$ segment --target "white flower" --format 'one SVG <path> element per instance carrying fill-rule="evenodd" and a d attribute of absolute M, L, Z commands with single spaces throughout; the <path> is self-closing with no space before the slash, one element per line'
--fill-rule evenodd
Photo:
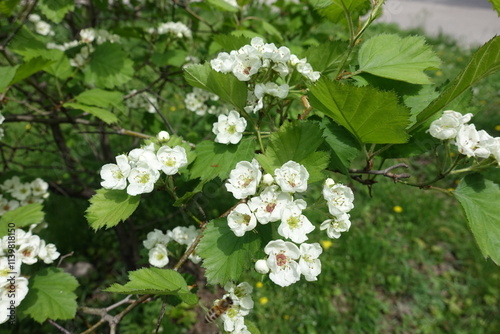
<path fill-rule="evenodd" d="M 127 184 L 127 178 L 130 174 L 131 168 L 127 156 L 123 154 L 115 157 L 117 164 L 107 164 L 103 166 L 100 172 L 101 178 L 104 180 L 101 182 L 101 186 L 108 189 L 122 190 L 126 188 Z"/>
<path fill-rule="evenodd" d="M 313 70 L 312 66 L 308 63 L 306 58 L 300 60 L 296 63 L 296 67 L 297 71 L 307 78 L 311 81 L 313 82 L 317 81 L 320 77 L 320 72 L 316 71 Z M 295 62 L 295 59 L 293 59 L 293 62 Z"/>
<path fill-rule="evenodd" d="M 244 107 L 244 110 L 248 113 L 255 113 L 262 109 L 263 107 L 263 99 L 262 95 L 259 99 L 255 94 L 254 91 L 248 90 L 247 99 L 247 106 Z"/>
<path fill-rule="evenodd" d="M 14 210 L 20 206 L 20 203 L 16 200 L 9 200 L 6 198 L 0 198 L 0 216 L 9 211 L 10 211 Z"/>
<path fill-rule="evenodd" d="M 149 252 L 149 263 L 154 266 L 157 267 L 161 268 L 165 266 L 169 263 L 168 252 L 165 245 L 163 244 L 157 243 Z"/>
<path fill-rule="evenodd" d="M 143 241 L 144 248 L 151 249 L 156 245 L 159 244 L 162 244 L 166 246 L 169 242 L 170 240 L 170 236 L 166 233 L 164 234 L 161 230 L 157 229 L 153 229 L 155 230 L 150 232 L 147 235 L 147 239 Z"/>
<path fill-rule="evenodd" d="M 225 74 L 231 72 L 236 62 L 236 56 L 235 58 L 236 53 L 229 54 L 225 52 L 222 52 L 218 54 L 217 58 L 213 59 L 210 63 L 212 68 L 213 69 L 218 72 L 225 73 Z"/>
<path fill-rule="evenodd" d="M 47 192 L 49 184 L 40 178 L 37 178 L 31 182 L 32 195 L 36 196 L 45 197 L 45 195 L 48 195 Z"/>
<path fill-rule="evenodd" d="M 160 34 L 171 34 L 178 38 L 190 38 L 192 37 L 192 33 L 190 29 L 184 24 L 181 22 L 165 22 L 167 23 L 162 23 L 157 29 L 157 33 Z"/>
<path fill-rule="evenodd" d="M 299 192 L 303 192 L 307 190 L 307 183 L 309 176 L 309 174 L 305 167 L 293 161 L 289 161 L 278 168 L 274 171 L 276 183 L 281 187 L 282 191 L 292 193 Z"/>
<path fill-rule="evenodd" d="M 298 199 L 283 209 L 281 223 L 278 228 L 278 232 L 282 237 L 288 238 L 297 243 L 301 243 L 308 239 L 307 234 L 313 231 L 315 228 L 305 215 L 302 214 L 302 210 L 305 209 L 307 204 L 302 199 Z"/>
<path fill-rule="evenodd" d="M 228 115 L 218 115 L 218 122 L 214 123 L 212 131 L 216 135 L 215 142 L 225 144 L 237 144 L 241 140 L 243 132 L 245 131 L 247 125 L 247 121 L 242 117 L 239 116 L 238 112 L 231 110 Z"/>
<path fill-rule="evenodd" d="M 222 314 L 220 318 L 223 322 L 225 331 L 231 333 L 236 333 L 241 332 L 241 330 L 246 328 L 246 325 L 244 323 L 244 316 L 241 311 L 240 307 L 234 304 L 232 307 L 223 314 Z"/>
<path fill-rule="evenodd" d="M 259 83 L 255 85 L 255 88 L 254 93 L 256 97 L 260 99 L 266 94 L 277 97 L 281 99 L 283 99 L 287 97 L 289 89 L 289 85 L 288 84 L 284 84 L 279 86 L 275 83 L 273 82 L 266 82 L 268 83 L 264 84 Z"/>
<path fill-rule="evenodd" d="M 41 239 L 36 235 L 31 235 L 20 244 L 17 240 L 19 247 L 17 255 L 18 254 L 22 262 L 26 264 L 33 264 L 38 261 L 37 257 L 40 250 L 41 243 Z"/>
<path fill-rule="evenodd" d="M 85 43 L 90 43 L 94 41 L 95 37 L 95 30 L 91 28 L 86 28 L 88 29 L 84 29 L 80 30 L 80 37 L 82 42 Z"/>
<path fill-rule="evenodd" d="M 10 193 L 14 191 L 21 183 L 19 177 L 17 176 L 13 176 L 12 178 L 5 180 L 3 184 L 0 186 L 2 190 L 3 190 Z"/>
<path fill-rule="evenodd" d="M 263 259 L 260 259 L 256 261 L 255 265 L 255 269 L 258 273 L 263 274 L 267 274 L 269 271 L 270 270 L 267 264 L 267 261 Z"/>
<path fill-rule="evenodd" d="M 167 175 L 173 175 L 177 173 L 179 169 L 187 165 L 188 162 L 186 152 L 184 148 L 180 146 L 175 146 L 173 149 L 168 146 L 163 146 L 158 150 L 157 155 L 158 160 L 162 165 L 161 170 Z"/>
<path fill-rule="evenodd" d="M 28 20 L 35 23 L 41 20 L 40 16 L 37 14 L 31 14 L 28 16 Z"/>
<path fill-rule="evenodd" d="M 463 116 L 461 113 L 451 110 L 446 110 L 440 118 L 432 122 L 428 131 L 435 138 L 443 140 L 455 138 L 461 126 L 469 122 L 472 116 L 471 112 Z"/>
<path fill-rule="evenodd" d="M 233 282 L 229 281 L 225 284 L 224 288 L 228 293 L 229 297 L 233 300 L 233 305 L 239 305 L 242 314 L 247 315 L 254 306 L 254 302 L 250 294 L 253 292 L 253 288 L 248 282 L 242 282 L 236 286 Z"/>
<path fill-rule="evenodd" d="M 354 206 L 353 202 L 354 196 L 352 190 L 348 187 L 344 185 L 337 183 L 332 179 L 328 178 L 325 182 L 322 193 L 325 200 L 327 202 L 330 214 L 335 215 L 349 212 Z"/>
<path fill-rule="evenodd" d="M 35 23 L 35 29 L 38 34 L 45 36 L 50 35 L 54 35 L 54 33 L 51 28 L 51 26 L 46 22 L 41 20 Z"/>
<path fill-rule="evenodd" d="M 144 193 L 150 193 L 154 188 L 155 183 L 159 179 L 160 175 L 159 171 L 151 168 L 146 162 L 141 162 L 131 170 L 128 178 L 129 184 L 127 188 L 127 193 L 132 196 L 138 195 Z"/>
<path fill-rule="evenodd" d="M 250 45 L 246 45 L 239 49 L 236 55 L 235 63 L 232 68 L 232 73 L 241 81 L 249 81 L 251 78 L 251 76 L 257 73 L 262 65 L 262 62 L 258 50 Z"/>
<path fill-rule="evenodd" d="M 479 147 L 480 137 L 480 133 L 476 129 L 474 124 L 466 124 L 460 127 L 454 140 L 454 142 L 457 146 L 458 150 L 461 154 L 467 155 L 467 157 L 473 157 L 477 154 L 475 152 Z"/>
<path fill-rule="evenodd" d="M 253 230 L 256 226 L 257 222 L 255 217 L 246 203 L 241 203 L 232 210 L 227 217 L 228 225 L 233 232 L 236 236 L 241 237 L 248 231 Z"/>
<path fill-rule="evenodd" d="M 264 176 L 263 174 L 262 183 L 263 184 L 269 186 L 273 184 L 274 183 L 274 179 L 271 174 L 267 173 Z"/>
<path fill-rule="evenodd" d="M 0 293 L 0 300 L 4 301 L 5 300 L 9 301 L 12 300 L 14 301 L 14 305 L 15 307 L 19 306 L 22 300 L 24 299 L 28 292 L 28 281 L 25 277 L 17 276 L 15 280 L 4 282 L 2 282 Z"/>
<path fill-rule="evenodd" d="M 21 262 L 14 252 L 12 255 L 11 260 L 9 263 L 9 258 L 5 255 L 1 256 L 0 259 L 0 286 L 4 284 L 9 277 L 10 276 L 15 273 L 15 275 L 19 275 L 21 266 Z"/>
<path fill-rule="evenodd" d="M 22 201 L 24 200 L 32 194 L 32 192 L 30 183 L 20 183 L 12 190 L 11 195 L 16 199 Z"/>
<path fill-rule="evenodd" d="M 269 222 L 274 222 L 280 220 L 282 217 L 282 212 L 285 207 L 292 201 L 292 196 L 288 193 L 282 192 L 278 190 L 278 186 L 274 185 L 265 188 L 258 197 L 254 197 L 249 200 L 248 204 L 252 212 L 254 212 L 257 219 L 261 224 L 266 224 Z"/>
<path fill-rule="evenodd" d="M 51 243 L 47 244 L 46 244 L 44 240 L 41 240 L 40 248 L 39 249 L 38 256 L 44 263 L 49 264 L 53 263 L 60 255 L 60 254 L 57 250 L 55 245 Z"/>
<path fill-rule="evenodd" d="M 300 256 L 300 250 L 295 244 L 281 240 L 275 240 L 270 242 L 265 246 L 264 251 L 268 255 L 267 264 L 271 272 L 269 276 L 274 283 L 283 287 L 288 286 L 300 280 L 300 271 L 297 261 Z"/>
<path fill-rule="evenodd" d="M 342 214 L 334 216 L 332 219 L 328 219 L 323 222 L 320 227 L 320 230 L 327 230 L 328 237 L 337 239 L 341 236 L 341 232 L 345 232 L 349 230 L 351 223 L 349 219 L 350 215 L 346 213 L 342 213 Z"/>
<path fill-rule="evenodd" d="M 168 132 L 166 131 L 160 131 L 157 136 L 157 139 L 161 141 L 168 141 L 170 138 L 170 136 Z"/>
<path fill-rule="evenodd" d="M 162 166 L 162 163 L 158 161 L 156 154 L 154 143 L 150 143 L 150 144 L 142 148 L 133 149 L 133 150 L 129 152 L 128 156 L 129 160 L 129 163 L 133 169 L 137 164 L 146 164 L 152 169 L 157 170 L 161 170 Z"/>
<path fill-rule="evenodd" d="M 189 246 L 196 238 L 199 234 L 199 230 L 194 226 L 192 225 L 188 227 L 182 226 L 178 226 L 173 229 L 169 234 L 173 240 L 182 245 L 187 245 Z"/>
<path fill-rule="evenodd" d="M 318 257 L 323 251 L 319 243 L 308 244 L 304 243 L 300 245 L 300 249 L 301 255 L 299 262 L 299 267 L 302 274 L 303 274 L 307 281 L 316 281 L 318 276 L 321 272 L 321 263 Z"/>
<path fill-rule="evenodd" d="M 484 143 L 484 144 L 490 152 L 493 157 L 499 164 L 500 166 L 500 137 L 494 137 L 496 138 L 491 138 Z"/>
<path fill-rule="evenodd" d="M 260 166 L 257 161 L 253 158 L 252 162 L 244 161 L 238 162 L 235 167 L 230 173 L 229 178 L 225 185 L 226 189 L 233 194 L 236 199 L 243 199 L 256 193 L 258 184 L 259 184 L 262 177 L 262 173 L 260 170 Z"/>

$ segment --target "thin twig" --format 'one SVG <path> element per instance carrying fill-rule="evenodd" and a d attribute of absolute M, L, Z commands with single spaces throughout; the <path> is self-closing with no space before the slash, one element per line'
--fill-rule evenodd
<path fill-rule="evenodd" d="M 400 179 L 406 178 L 410 178 L 412 176 L 408 173 L 396 174 L 389 172 L 394 169 L 402 167 L 403 168 L 409 168 L 409 166 L 405 163 L 400 163 L 393 166 L 391 166 L 383 170 L 376 170 L 354 169 L 350 169 L 349 172 L 353 174 L 361 174 L 380 175 L 391 178 L 396 182 Z"/>

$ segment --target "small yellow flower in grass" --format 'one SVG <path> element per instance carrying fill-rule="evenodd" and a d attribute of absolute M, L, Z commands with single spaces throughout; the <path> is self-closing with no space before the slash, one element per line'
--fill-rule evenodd
<path fill-rule="evenodd" d="M 443 72 L 441 71 L 437 71 L 436 74 L 436 76 L 441 77 L 443 74 Z"/>
<path fill-rule="evenodd" d="M 479 103 L 481 105 L 486 105 L 487 103 L 487 101 L 485 100 L 480 100 Z"/>
<path fill-rule="evenodd" d="M 263 283 L 259 281 L 259 282 L 256 283 L 256 287 L 258 288 L 262 288 L 263 287 Z"/>
<path fill-rule="evenodd" d="M 328 240 L 321 240 L 320 242 L 322 246 L 325 250 L 329 249 L 333 245 L 332 241 Z"/>
<path fill-rule="evenodd" d="M 31 125 L 30 123 L 26 124 L 25 129 L 25 130 L 29 131 L 31 129 Z"/>
<path fill-rule="evenodd" d="M 452 158 L 456 156 L 456 153 L 454 152 L 450 152 L 449 156 L 450 154 L 450 158 L 451 156 Z"/>
<path fill-rule="evenodd" d="M 496 125 L 495 128 L 496 131 L 500 131 L 500 125 Z"/>
<path fill-rule="evenodd" d="M 265 304 L 269 302 L 267 301 L 269 301 L 267 297 L 261 297 L 259 300 L 260 304 L 264 305 Z"/>
<path fill-rule="evenodd" d="M 290 316 L 289 315 L 285 315 L 284 314 L 283 319 L 288 320 L 289 320 Z"/>
<path fill-rule="evenodd" d="M 403 210 L 404 209 L 400 206 L 394 206 L 393 208 L 394 212 L 399 213 L 401 213 Z"/>
<path fill-rule="evenodd" d="M 464 58 L 460 56 L 457 58 L 457 62 L 463 62 Z"/>
<path fill-rule="evenodd" d="M 456 189 L 452 188 L 449 188 L 447 190 L 450 192 L 452 192 Z"/>
<path fill-rule="evenodd" d="M 170 111 L 174 112 L 174 110 L 175 112 L 177 108 L 175 106 L 171 106 L 170 109 Z"/>

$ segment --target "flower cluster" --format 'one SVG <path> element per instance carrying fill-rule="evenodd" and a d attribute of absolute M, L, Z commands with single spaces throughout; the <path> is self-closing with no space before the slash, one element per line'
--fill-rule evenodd
<path fill-rule="evenodd" d="M 222 114 L 218 116 L 218 121 L 213 124 L 212 132 L 216 135 L 215 142 L 225 144 L 235 144 L 239 143 L 247 126 L 247 122 L 245 118 L 241 117 L 237 111 L 232 110 L 226 115 Z"/>
<path fill-rule="evenodd" d="M 470 113 L 465 115 L 452 110 L 446 110 L 440 118 L 432 122 L 428 131 L 433 137 L 443 140 L 451 140 L 451 143 L 457 146 L 458 151 L 462 154 L 470 157 L 486 159 L 491 158 L 496 160 L 500 164 L 500 137 L 493 137 L 483 130 L 476 130 L 475 124 L 468 124 L 472 116 Z"/>
<path fill-rule="evenodd" d="M 339 183 L 335 183 L 334 179 L 328 178 L 325 182 L 322 193 L 324 198 L 327 203 L 332 218 L 326 220 L 321 224 L 320 229 L 327 231 L 327 235 L 331 238 L 339 238 L 342 232 L 348 231 L 351 225 L 349 211 L 354 207 L 353 203 L 354 197 L 352 190 L 348 187 Z"/>
<path fill-rule="evenodd" d="M 129 109 L 143 109 L 150 113 L 156 113 L 156 107 L 158 102 L 156 97 L 149 93 L 145 91 L 137 94 L 137 90 L 133 90 L 129 92 L 130 98 L 126 100 L 126 104 Z"/>
<path fill-rule="evenodd" d="M 220 299 L 230 298 L 233 302 L 232 306 L 224 313 L 222 314 L 220 318 L 223 323 L 224 331 L 229 333 L 248 334 L 250 333 L 247 328 L 244 322 L 244 318 L 254 308 L 254 302 L 251 296 L 253 289 L 249 283 L 245 282 L 236 285 L 232 282 L 225 283 L 224 290 L 228 292 Z M 217 300 L 213 303 L 215 304 L 220 300 Z"/>
<path fill-rule="evenodd" d="M 19 228 L 15 229 L 9 229 L 9 233 L 0 240 L 0 323 L 6 322 L 9 318 L 9 307 L 14 299 L 14 307 L 18 306 L 28 293 L 28 279 L 21 276 L 21 264 L 32 265 L 40 260 L 47 264 L 53 263 L 60 255 L 54 244 L 48 244 L 42 239 L 31 231 L 38 225 L 33 224 L 27 232 Z"/>
<path fill-rule="evenodd" d="M 116 43 L 120 42 L 120 38 L 118 35 L 112 34 L 105 30 L 101 29 L 85 28 L 87 29 L 83 29 L 79 32 L 80 40 L 74 40 L 70 42 L 65 43 L 61 45 L 53 43 L 48 43 L 46 48 L 53 49 L 57 49 L 63 51 L 76 47 L 80 45 L 83 45 L 80 50 L 79 53 L 74 56 L 74 58 L 70 59 L 70 65 L 74 67 L 81 67 L 85 65 L 89 60 L 90 56 L 94 50 L 93 43 L 94 42 L 98 45 L 105 43 L 105 42 Z"/>
<path fill-rule="evenodd" d="M 147 234 L 147 239 L 143 241 L 144 247 L 149 250 L 149 263 L 154 266 L 160 268 L 166 266 L 169 262 L 167 246 L 169 242 L 174 241 L 181 245 L 185 245 L 188 249 L 201 232 L 194 226 L 185 227 L 181 226 L 176 226 L 173 230 L 169 230 L 165 233 L 157 229 Z M 199 263 L 201 259 L 194 250 L 188 257 L 193 263 Z"/>
<path fill-rule="evenodd" d="M 27 19 L 35 24 L 35 29 L 36 33 L 37 33 L 44 36 L 54 36 L 55 34 L 50 25 L 50 24 L 42 20 L 41 19 L 39 15 L 35 14 L 30 14 Z"/>
<path fill-rule="evenodd" d="M 304 78 L 313 82 L 317 81 L 320 76 L 320 72 L 313 70 L 312 66 L 308 63 L 306 58 L 300 59 L 295 55 L 291 53 L 290 49 L 284 46 L 278 48 L 274 43 L 265 43 L 260 37 L 256 37 L 251 40 L 251 43 L 229 53 L 223 52 L 210 62 L 212 69 L 218 72 L 225 73 L 232 73 L 238 80 L 248 82 L 248 87 L 247 106 L 244 108 L 247 113 L 255 113 L 263 108 L 263 100 L 266 95 L 282 99 L 286 98 L 290 88 L 288 84 L 291 74 L 295 71 L 299 72 Z M 273 76 L 269 76 L 270 70 L 276 78 L 277 82 L 273 82 Z"/>
<path fill-rule="evenodd" d="M 218 101 L 219 99 L 218 95 L 213 94 L 202 89 L 194 87 L 193 92 L 187 94 L 185 98 L 184 103 L 187 109 L 195 113 L 200 116 L 204 116 L 206 113 L 213 114 L 220 114 L 221 109 L 214 105 L 211 105 L 207 102 L 214 101 Z"/>
<path fill-rule="evenodd" d="M 156 33 L 160 35 L 169 35 L 173 36 L 177 38 L 192 38 L 192 33 L 190 29 L 186 25 L 181 22 L 167 22 L 159 25 L 157 29 L 153 28 L 147 29 L 150 34 Z"/>
<path fill-rule="evenodd" d="M 185 149 L 181 146 L 176 146 L 172 148 L 167 145 L 162 145 L 157 151 L 153 142 L 142 148 L 133 149 L 128 155 L 122 154 L 116 157 L 116 164 L 107 164 L 102 167 L 100 174 L 102 179 L 101 186 L 108 189 L 122 190 L 126 188 L 129 195 L 134 196 L 153 191 L 155 183 L 160 178 L 160 170 L 167 175 L 173 175 L 178 173 L 179 169 L 187 165 L 188 161 Z M 158 138 L 160 143 L 167 141 L 170 138 L 167 132 L 163 131 L 158 134 Z"/>
<path fill-rule="evenodd" d="M 5 212 L 14 210 L 19 207 L 34 203 L 41 203 L 49 196 L 48 189 L 48 184 L 39 177 L 31 182 L 23 182 L 16 176 L 13 177 L 4 181 L 0 186 L 2 192 L 0 195 L 0 216 L 2 216 Z"/>

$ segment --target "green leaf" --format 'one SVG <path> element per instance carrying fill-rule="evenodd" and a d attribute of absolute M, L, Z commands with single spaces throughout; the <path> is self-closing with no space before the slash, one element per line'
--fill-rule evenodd
<path fill-rule="evenodd" d="M 73 292 L 78 286 L 77 280 L 71 275 L 58 268 L 47 268 L 38 272 L 29 279 L 29 291 L 25 298 L 17 309 L 20 313 L 29 315 L 37 322 L 42 323 L 48 319 L 57 320 L 65 320 L 74 318 L 77 310 L 77 295 Z"/>
<path fill-rule="evenodd" d="M 241 140 L 239 144 L 235 145 L 226 145 L 207 140 L 208 141 L 203 141 L 196 146 L 195 152 L 197 153 L 197 157 L 191 169 L 191 178 L 199 178 L 205 182 L 218 177 L 223 180 L 227 178 L 230 172 L 239 161 L 249 161 L 253 158 L 255 150 L 255 139 L 250 138 L 246 138 Z"/>
<path fill-rule="evenodd" d="M 73 11 L 75 2 L 74 0 L 41 0 L 38 5 L 42 13 L 49 19 L 55 23 L 60 23 L 64 17 L 69 11 Z"/>
<path fill-rule="evenodd" d="M 276 28 L 270 23 L 264 20 L 263 20 L 259 22 L 262 26 L 262 27 L 269 35 L 274 36 L 280 41 L 283 41 L 283 38 L 281 34 L 277 28 Z"/>
<path fill-rule="evenodd" d="M 2 13 L 6 15 L 6 16 L 10 16 L 13 11 L 16 7 L 20 1 L 21 0 L 6 0 L 1 2 L 0 3 L 0 13 Z"/>
<path fill-rule="evenodd" d="M 500 0 L 487 0 L 492 3 L 493 7 L 497 12 L 497 13 L 500 18 Z"/>
<path fill-rule="evenodd" d="M 25 57 L 26 61 L 32 58 L 40 57 L 44 53 L 48 51 L 44 42 L 40 40 L 40 35 L 36 35 L 25 26 L 23 26 L 17 33 L 9 45 L 9 49 L 14 52 Z"/>
<path fill-rule="evenodd" d="M 111 112 L 107 110 L 102 108 L 85 105 L 84 104 L 67 102 L 62 105 L 65 107 L 71 109 L 78 109 L 89 113 L 95 116 L 103 121 L 107 124 L 117 123 L 118 119 L 116 115 L 115 115 Z"/>
<path fill-rule="evenodd" d="M 325 116 L 320 126 L 323 131 L 323 136 L 325 141 L 331 149 L 331 159 L 329 167 L 333 170 L 338 169 L 347 176 L 349 173 L 349 168 L 352 160 L 358 156 L 361 150 L 357 141 L 345 128 L 338 125 Z"/>
<path fill-rule="evenodd" d="M 317 83 L 309 86 L 311 94 L 310 99 L 311 105 L 323 112 L 354 135 L 360 143 L 377 143 L 381 144 L 394 143 L 403 143 L 407 141 L 408 135 L 405 129 L 408 125 L 409 109 L 399 104 L 397 96 L 391 92 L 383 92 L 371 87 L 356 87 L 332 81 L 322 77 Z"/>
<path fill-rule="evenodd" d="M 207 279 L 210 284 L 219 284 L 223 286 L 227 281 L 238 281 L 244 270 L 253 266 L 254 256 L 259 251 L 261 242 L 256 233 L 247 232 L 243 237 L 237 237 L 234 233 L 228 226 L 226 218 L 219 218 L 209 222 L 198 247 L 197 252 L 203 259 L 203 266 L 206 270 L 206 275 Z"/>
<path fill-rule="evenodd" d="M 394 34 L 382 34 L 374 37 L 363 43 L 358 55 L 359 71 L 368 73 L 386 78 L 417 84 L 431 84 L 429 77 L 423 71 L 430 68 L 438 68 L 440 64 L 440 60 L 432 50 L 431 47 L 425 44 L 425 39 L 420 36 L 410 36 L 402 38 Z"/>
<path fill-rule="evenodd" d="M 319 45 L 310 47 L 305 53 L 304 55 L 315 71 L 319 71 L 325 74 L 334 71 L 341 61 L 348 47 L 347 43 L 336 41 L 334 42 L 326 42 Z"/>
<path fill-rule="evenodd" d="M 53 63 L 53 61 L 45 58 L 38 57 L 30 59 L 28 62 L 22 64 L 18 67 L 15 75 L 10 84 L 11 85 L 17 83 L 39 71 L 45 68 Z"/>
<path fill-rule="evenodd" d="M 228 35 L 224 34 L 220 34 L 213 37 L 214 42 L 215 42 L 220 45 L 223 49 L 229 52 L 233 50 L 237 50 L 245 45 L 250 43 L 250 39 L 243 36 L 235 36 L 230 34 Z"/>
<path fill-rule="evenodd" d="M 3 92 L 6 88 L 10 86 L 10 83 L 14 77 L 16 73 L 16 72 L 20 65 L 15 65 L 17 66 L 10 66 L 0 67 L 0 92 Z"/>
<path fill-rule="evenodd" d="M 330 21 L 334 23 L 341 23 L 347 25 L 346 15 L 344 10 L 342 4 L 346 7 L 347 11 L 349 12 L 353 22 L 357 22 L 358 17 L 366 13 L 370 9 L 371 5 L 370 0 L 309 0 L 312 6 L 317 10 L 319 14 L 325 17 Z"/>
<path fill-rule="evenodd" d="M 204 64 L 193 65 L 186 68 L 184 76 L 186 80 L 190 85 L 207 90 L 219 96 L 223 100 L 231 104 L 239 110 L 241 111 L 246 106 L 247 94 L 247 87 L 245 82 L 239 81 L 233 74 L 225 74 L 214 71 L 208 62 Z"/>
<path fill-rule="evenodd" d="M 50 50 L 49 53 L 43 53 L 44 57 L 54 60 L 51 64 L 44 69 L 44 71 L 56 77 L 61 80 L 65 80 L 73 74 L 74 68 L 71 66 L 68 58 L 63 51 L 59 50 Z"/>
<path fill-rule="evenodd" d="M 0 238 L 7 234 L 8 228 L 13 228 L 8 224 L 15 224 L 14 228 L 21 227 L 28 226 L 32 224 L 37 224 L 43 221 L 44 217 L 43 206 L 39 203 L 34 203 L 19 207 L 14 210 L 6 212 L 0 218 Z"/>
<path fill-rule="evenodd" d="M 235 13 L 239 11 L 239 8 L 234 6 L 223 0 L 208 0 L 207 2 L 217 8 L 222 11 L 234 12 Z"/>
<path fill-rule="evenodd" d="M 121 85 L 129 81 L 134 74 L 133 63 L 129 58 L 128 54 L 123 50 L 119 44 L 107 42 L 97 46 L 91 56 L 91 59 L 88 65 L 85 69 L 85 82 L 88 84 L 94 84 L 99 87 L 110 88 Z"/>
<path fill-rule="evenodd" d="M 129 196 L 125 190 L 117 190 L 99 189 L 96 193 L 90 200 L 90 205 L 86 212 L 86 217 L 90 226 L 96 230 L 102 227 L 110 228 L 116 225 L 120 222 L 128 218 L 137 208 L 140 202 L 140 196 Z"/>
<path fill-rule="evenodd" d="M 190 54 L 184 50 L 170 50 L 166 52 L 155 52 L 151 57 L 151 61 L 156 65 L 161 67 L 164 66 L 169 65 L 177 67 L 181 67 L 182 65 L 186 63 L 186 57 Z"/>
<path fill-rule="evenodd" d="M 499 213 L 500 203 L 500 187 L 493 182 L 485 179 L 479 174 L 468 175 L 462 180 L 453 194 L 460 203 L 467 219 L 469 226 L 484 257 L 486 258 L 490 257 L 497 265 L 500 265 L 500 217 Z"/>
<path fill-rule="evenodd" d="M 124 111 L 123 98 L 123 94 L 117 91 L 107 91 L 100 89 L 92 89 L 83 92 L 75 97 L 75 100 L 83 104 L 105 108 L 115 108 L 121 111 Z"/>
<path fill-rule="evenodd" d="M 479 81 L 489 75 L 494 73 L 500 69 L 500 36 L 496 36 L 487 43 L 477 50 L 466 67 L 453 81 L 449 83 L 437 99 L 436 99 L 419 114 L 417 116 L 417 123 L 410 128 L 410 131 L 414 131 L 418 127 L 422 125 L 425 121 L 444 108 L 451 102 Z"/>
<path fill-rule="evenodd" d="M 163 269 L 151 267 L 152 268 L 144 268 L 134 271 L 129 272 L 129 280 L 126 284 L 122 285 L 115 283 L 103 291 L 115 293 L 130 294 L 143 294 L 166 295 L 172 295 L 177 296 L 189 305 L 193 305 L 197 303 L 198 299 L 197 295 L 190 292 L 186 282 L 180 273 L 170 269 Z"/>
<path fill-rule="evenodd" d="M 303 165 L 308 171 L 310 175 L 308 183 L 312 183 L 324 179 L 322 172 L 328 165 L 330 155 L 326 152 L 317 151 L 317 148 L 323 143 L 323 139 L 321 131 L 317 123 L 310 121 L 300 121 L 302 122 L 285 123 L 278 132 L 272 134 L 270 141 L 265 153 L 257 156 L 257 159 L 267 173 L 274 175 L 274 170 L 280 167 L 285 163 L 292 160 Z"/>

